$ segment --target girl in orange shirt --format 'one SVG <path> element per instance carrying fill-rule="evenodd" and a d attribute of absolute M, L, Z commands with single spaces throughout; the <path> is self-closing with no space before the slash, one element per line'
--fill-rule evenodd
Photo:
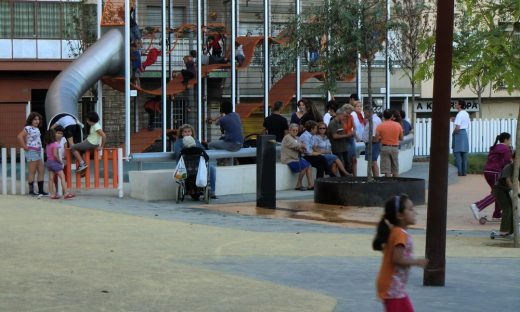
<path fill-rule="evenodd" d="M 386 312 L 414 312 L 413 306 L 407 294 L 404 289 L 408 278 L 409 272 L 411 266 L 419 266 L 424 268 L 427 264 L 428 260 L 424 258 L 414 258 L 413 253 L 413 244 L 411 236 L 407 232 L 408 226 L 416 223 L 416 213 L 412 202 L 407 195 L 401 195 L 390 198 L 385 204 L 385 213 L 378 225 L 376 235 L 373 241 L 373 249 L 383 251 L 383 259 L 377 282 L 377 292 L 378 296 L 383 302 Z"/>

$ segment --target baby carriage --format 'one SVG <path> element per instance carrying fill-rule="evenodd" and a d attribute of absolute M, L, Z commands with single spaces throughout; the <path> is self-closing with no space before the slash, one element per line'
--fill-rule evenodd
<path fill-rule="evenodd" d="M 198 200 L 202 195 L 205 202 L 209 204 L 210 200 L 210 192 L 209 177 L 208 162 L 209 158 L 204 149 L 197 147 L 189 147 L 182 150 L 179 158 L 178 163 L 182 161 L 184 162 L 186 174 L 185 177 L 177 177 L 177 170 L 173 177 L 178 185 L 176 197 L 176 204 L 184 200 L 185 195 L 190 195 L 194 200 Z M 205 174 L 205 176 L 199 177 L 199 180 L 205 181 L 205 186 L 201 187 L 197 185 L 197 177 L 199 173 L 199 168 L 201 157 L 206 161 L 203 167 L 206 170 L 202 170 L 201 174 Z"/>

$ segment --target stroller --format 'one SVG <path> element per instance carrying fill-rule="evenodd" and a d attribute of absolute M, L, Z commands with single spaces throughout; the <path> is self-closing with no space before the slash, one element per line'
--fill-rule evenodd
<path fill-rule="evenodd" d="M 184 200 L 185 195 L 190 195 L 195 200 L 199 200 L 200 196 L 203 196 L 204 201 L 208 204 L 210 203 L 210 195 L 209 172 L 208 164 L 209 158 L 203 148 L 197 147 L 189 147 L 191 148 L 186 148 L 181 151 L 178 161 L 182 158 L 186 167 L 187 175 L 186 179 L 175 180 L 178 185 L 176 197 L 176 204 Z M 198 187 L 196 184 L 196 180 L 198 172 L 200 159 L 201 155 L 204 159 L 206 168 L 206 187 Z"/>

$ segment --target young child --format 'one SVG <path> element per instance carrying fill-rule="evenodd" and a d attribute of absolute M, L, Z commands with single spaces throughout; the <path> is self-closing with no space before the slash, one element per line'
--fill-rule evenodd
<path fill-rule="evenodd" d="M 66 176 L 66 169 L 65 148 L 68 141 L 64 136 L 65 131 L 63 127 L 61 126 L 57 126 L 53 128 L 50 129 L 54 129 L 56 136 L 56 142 L 58 142 L 58 158 L 61 162 L 62 163 L 65 176 Z M 58 186 L 58 175 L 54 175 L 54 184 L 57 190 Z M 51 143 L 53 142 L 48 142 Z"/>
<path fill-rule="evenodd" d="M 74 197 L 74 195 L 67 192 L 65 180 L 65 176 L 63 170 L 63 164 L 59 154 L 60 143 L 63 136 L 63 132 L 57 132 L 50 128 L 47 134 L 47 138 L 49 143 L 46 148 L 47 160 L 47 165 L 49 173 L 48 187 L 51 194 L 51 199 L 58 199 L 61 197 L 57 193 L 57 189 L 54 183 L 54 179 L 56 175 L 60 178 L 65 200 Z"/>
<path fill-rule="evenodd" d="M 70 148 L 72 153 L 80 163 L 79 168 L 75 171 L 80 172 L 86 170 L 87 166 L 80 153 L 80 151 L 93 150 L 98 149 L 102 150 L 106 141 L 106 135 L 103 131 L 99 122 L 99 115 L 95 112 L 89 112 L 86 117 L 86 121 L 90 128 L 89 134 L 87 138 L 83 141 L 81 143 L 75 144 Z"/>
<path fill-rule="evenodd" d="M 429 261 L 424 258 L 413 258 L 413 245 L 411 236 L 407 232 L 408 226 L 416 223 L 416 213 L 412 202 L 407 195 L 400 195 L 390 198 L 385 204 L 385 213 L 378 225 L 376 235 L 373 241 L 373 249 L 383 251 L 383 259 L 377 282 L 377 292 L 378 296 L 383 302 L 386 312 L 414 312 L 413 306 L 407 294 L 404 290 L 408 277 L 410 266 L 416 266 L 425 267 Z"/>
<path fill-rule="evenodd" d="M 42 120 L 42 116 L 36 112 L 32 112 L 26 119 L 25 127 L 23 129 L 17 136 L 18 141 L 23 149 L 27 151 L 26 156 L 29 168 L 28 177 L 29 194 L 36 196 L 49 196 L 49 193 L 44 191 L 44 175 L 45 169 L 41 154 L 42 145 L 40 127 Z M 34 188 L 34 181 L 37 175 L 38 193 Z"/>

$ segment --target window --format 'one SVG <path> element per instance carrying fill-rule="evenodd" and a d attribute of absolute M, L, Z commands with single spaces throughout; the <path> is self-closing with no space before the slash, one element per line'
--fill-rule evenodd
<path fill-rule="evenodd" d="M 10 3 L 1 1 L 3 2 L 0 2 L 0 39 L 10 39 L 11 37 L 11 8 Z"/>
<path fill-rule="evenodd" d="M 60 38 L 60 22 L 61 18 L 60 9 L 60 2 L 40 2 L 38 6 L 38 38 L 43 39 L 55 39 Z"/>
<path fill-rule="evenodd" d="M 35 8 L 35 2 L 14 2 L 14 12 L 13 16 L 14 26 L 14 38 L 31 39 L 35 37 Z"/>
<path fill-rule="evenodd" d="M 63 16 L 62 39 L 77 39 L 79 36 L 80 22 L 79 17 L 80 8 L 79 4 L 75 3 L 64 3 L 63 8 Z"/>

